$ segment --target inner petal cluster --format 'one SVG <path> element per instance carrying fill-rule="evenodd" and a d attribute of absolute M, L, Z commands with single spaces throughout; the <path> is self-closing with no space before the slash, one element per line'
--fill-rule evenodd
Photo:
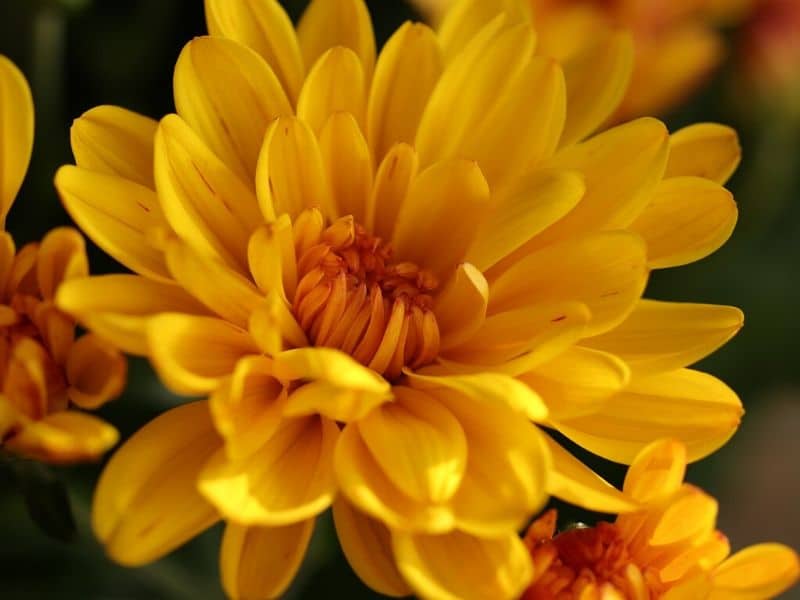
<path fill-rule="evenodd" d="M 297 259 L 298 283 L 293 302 L 293 313 L 313 344 L 342 350 L 361 363 L 390 379 L 399 377 L 404 367 L 414 368 L 430 363 L 438 355 L 440 342 L 439 328 L 433 310 L 433 295 L 439 283 L 432 273 L 410 262 L 394 262 L 391 245 L 370 233 L 350 216 L 340 218 L 324 229 L 316 219 L 300 219 L 295 223 L 294 232 Z"/>

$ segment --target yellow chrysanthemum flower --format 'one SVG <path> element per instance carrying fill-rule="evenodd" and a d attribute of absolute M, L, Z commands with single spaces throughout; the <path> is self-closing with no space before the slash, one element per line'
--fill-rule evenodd
<path fill-rule="evenodd" d="M 713 377 L 683 368 L 718 348 L 740 328 L 743 315 L 733 307 L 641 301 L 649 269 L 682 265 L 710 254 L 726 240 L 736 222 L 736 205 L 722 185 L 739 161 L 736 133 L 707 123 L 670 135 L 656 119 L 637 120 L 584 141 L 615 109 L 621 77 L 599 78 L 606 66 L 565 74 L 555 61 L 535 55 L 535 32 L 517 3 L 469 2 L 440 36 L 424 25 L 404 24 L 376 57 L 371 21 L 362 0 L 314 0 L 296 30 L 276 0 L 207 0 L 206 11 L 211 36 L 193 39 L 178 58 L 174 82 L 177 113 L 157 122 L 114 106 L 96 107 L 76 121 L 71 134 L 77 166 L 62 167 L 55 180 L 65 207 L 92 239 L 133 272 L 77 280 L 60 289 L 57 302 L 92 331 L 131 353 L 148 356 L 165 383 L 176 392 L 211 397 L 167 412 L 134 435 L 111 460 L 99 483 L 93 512 L 94 529 L 114 559 L 134 566 L 159 558 L 221 518 L 228 522 L 221 552 L 223 586 L 231 597 L 270 597 L 282 593 L 301 562 L 317 515 L 331 506 L 343 551 L 366 584 L 388 595 L 442 596 L 415 574 L 432 566 L 465 597 L 511 598 L 523 591 L 532 576 L 530 557 L 516 532 L 550 493 L 607 512 L 632 509 L 630 502 L 556 444 L 531 422 L 553 427 L 601 456 L 628 463 L 644 445 L 666 434 L 685 441 L 695 461 L 725 443 L 738 425 L 742 406 L 733 392 Z M 460 586 L 465 568 L 473 578 L 469 587 Z"/>
<path fill-rule="evenodd" d="M 625 479 L 623 493 L 641 508 L 637 511 L 619 516 L 614 523 L 601 522 L 592 527 L 571 529 L 554 537 L 557 512 L 550 510 L 531 525 L 525 538 L 535 565 L 536 579 L 524 595 L 522 600 L 560 600 L 600 598 L 614 600 L 660 598 L 664 600 L 761 600 L 775 597 L 796 583 L 800 574 L 800 564 L 797 553 L 781 544 L 767 543 L 749 547 L 730 557 L 728 540 L 716 527 L 717 502 L 695 486 L 683 483 L 686 467 L 686 448 L 678 442 L 663 439 L 644 449 L 634 461 Z"/>
<path fill-rule="evenodd" d="M 54 297 L 63 281 L 88 276 L 88 265 L 83 239 L 73 228 L 59 228 L 48 233 L 40 243 L 30 243 L 17 251 L 12 236 L 4 230 L 0 235 L 0 449 L 49 462 L 64 463 L 96 458 L 117 442 L 118 436 L 114 428 L 93 416 L 69 409 L 71 404 L 84 409 L 94 409 L 119 393 L 124 385 L 126 360 L 114 347 L 91 334 L 75 339 L 75 322 L 55 306 Z M 0 223 L 4 228 L 6 217 L 23 181 L 33 146 L 34 113 L 30 89 L 22 73 L 5 56 L 0 56 Z"/>
<path fill-rule="evenodd" d="M 740 20 L 754 2 L 750 0 L 572 0 L 528 0 L 540 36 L 538 50 L 540 54 L 553 57 L 563 64 L 567 70 L 594 68 L 601 62 L 608 62 L 608 67 L 624 71 L 627 63 L 633 60 L 634 64 L 629 86 L 617 88 L 625 95 L 613 118 L 617 122 L 644 115 L 660 114 L 674 107 L 702 84 L 724 57 L 725 45 L 719 29 L 720 25 Z M 412 0 L 431 20 L 438 23 L 455 0 Z M 631 32 L 635 50 L 615 31 L 620 29 Z"/>

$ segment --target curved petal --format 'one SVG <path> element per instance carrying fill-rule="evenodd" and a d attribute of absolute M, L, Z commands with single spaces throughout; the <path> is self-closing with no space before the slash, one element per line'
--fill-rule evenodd
<path fill-rule="evenodd" d="M 279 79 L 290 100 L 294 101 L 298 96 L 305 72 L 303 61 L 293 24 L 283 8 L 277 0 L 205 0 L 205 13 L 209 33 L 213 36 L 230 38 L 254 50 L 268 63 Z"/>
<path fill-rule="evenodd" d="M 87 328 L 124 351 L 135 355 L 144 355 L 148 353 L 145 330 L 147 318 L 158 313 L 173 312 L 202 315 L 209 313 L 200 303 L 177 286 L 158 282 L 136 275 L 116 274 L 69 280 L 61 285 L 55 298 L 58 308 L 73 316 Z"/>
<path fill-rule="evenodd" d="M 284 410 L 284 415 L 292 417 L 320 414 L 335 421 L 345 423 L 362 419 L 375 408 L 393 399 L 390 394 L 343 388 L 321 381 L 304 384 L 294 391 L 289 397 Z"/>
<path fill-rule="evenodd" d="M 615 488 L 565 449 L 548 435 L 543 434 L 551 456 L 552 463 L 547 484 L 547 491 L 558 498 L 588 510 L 609 513 L 624 513 L 639 510 L 639 505 Z"/>
<path fill-rule="evenodd" d="M 331 47 L 344 46 L 354 51 L 361 60 L 367 79 L 371 78 L 375 63 L 375 42 L 370 15 L 364 0 L 312 0 L 302 16 L 297 27 L 297 33 L 304 61 L 307 66 L 313 65 L 320 56 Z"/>
<path fill-rule="evenodd" d="M 4 227 L 7 214 L 21 186 L 26 173 L 32 152 L 34 132 L 34 109 L 30 88 L 21 71 L 6 56 L 0 56 L 0 226 Z"/>
<path fill-rule="evenodd" d="M 210 411 L 217 430 L 225 440 L 225 451 L 231 460 L 243 459 L 251 455 L 277 431 L 282 421 L 284 407 L 286 403 L 286 395 L 280 382 L 274 377 L 271 360 L 262 356 L 248 356 L 238 362 L 230 379 L 224 382 L 212 395 L 209 400 Z"/>
<path fill-rule="evenodd" d="M 36 272 L 39 290 L 46 301 L 52 299 L 61 283 L 70 279 L 81 277 L 86 277 L 89 273 L 89 268 L 84 239 L 77 230 L 67 227 L 59 227 L 48 232 L 41 242 L 37 259 Z"/>
<path fill-rule="evenodd" d="M 626 474 L 623 487 L 623 492 L 634 500 L 643 504 L 652 504 L 671 497 L 682 487 L 686 471 L 687 457 L 685 446 L 677 441 L 667 439 L 654 442 L 643 449 L 635 458 Z"/>
<path fill-rule="evenodd" d="M 263 220 L 260 214 L 258 203 L 252 192 L 227 165 L 222 162 L 203 142 L 187 123 L 177 115 L 168 115 L 161 121 L 156 135 L 154 171 L 157 191 L 166 218 L 172 228 L 184 241 L 203 254 L 219 257 L 236 269 L 246 273 L 246 249 L 249 236 Z"/>
<path fill-rule="evenodd" d="M 168 411 L 149 423 L 130 438 L 111 459 L 102 474 L 95 492 L 92 511 L 92 528 L 111 556 L 120 563 L 131 566 L 147 564 L 163 556 L 212 525 L 219 518 L 214 508 L 203 499 L 196 489 L 198 475 L 204 464 L 221 443 L 212 425 L 207 403 L 203 401 L 183 405 Z"/>
<path fill-rule="evenodd" d="M 349 112 L 356 120 L 361 130 L 365 132 L 365 119 L 367 96 L 367 84 L 362 64 L 355 52 L 346 47 L 338 46 L 325 51 L 313 66 L 306 77 L 297 104 L 297 116 L 308 124 L 317 136 L 330 116 L 338 112 Z"/>
<path fill-rule="evenodd" d="M 422 597 L 452 600 L 512 599 L 518 597 L 530 583 L 534 574 L 529 551 L 515 532 L 500 537 L 483 539 L 457 531 L 448 534 L 436 535 L 424 535 L 398 532 L 392 534 L 392 542 L 399 569 L 414 591 Z"/>
<path fill-rule="evenodd" d="M 244 525 L 282 526 L 313 517 L 331 505 L 336 491 L 336 484 L 333 469 L 333 456 L 339 434 L 338 426 L 330 420 L 315 417 L 287 420 L 256 452 L 240 460 L 230 460 L 222 450 L 213 456 L 201 473 L 198 486 L 202 494 L 213 503 L 224 517 Z"/>
<path fill-rule="evenodd" d="M 223 588 L 230 598 L 253 600 L 280 597 L 291 583 L 300 567 L 309 544 L 314 527 L 314 518 L 279 527 L 250 527 L 232 522 L 226 525 L 220 552 L 220 569 Z"/>
<path fill-rule="evenodd" d="M 120 177 L 154 190 L 153 169 L 153 151 L 157 122 L 150 118 L 117 106 L 104 105 L 90 109 L 73 122 L 70 132 L 71 145 L 77 166 L 87 170 Z"/>
<path fill-rule="evenodd" d="M 371 152 L 354 116 L 348 113 L 339 112 L 332 115 L 327 121 L 320 134 L 319 143 L 323 163 L 330 187 L 335 216 L 352 216 L 359 224 L 366 221 L 373 180 L 373 172 Z"/>
<path fill-rule="evenodd" d="M 71 347 L 66 363 L 66 373 L 69 386 L 67 392 L 71 401 L 78 406 L 85 409 L 95 409 L 121 393 L 126 381 L 127 369 L 126 359 L 114 346 L 103 341 L 92 333 L 81 336 Z"/>
<path fill-rule="evenodd" d="M 797 582 L 800 577 L 800 561 L 796 552 L 787 546 L 773 543 L 765 543 L 748 547 L 738 552 L 723 562 L 711 575 L 713 590 L 708 600 L 750 600 L 756 598 L 771 598 L 777 596 Z"/>
<path fill-rule="evenodd" d="M 392 238 L 397 216 L 406 198 L 409 188 L 417 176 L 419 163 L 415 149 L 410 145 L 403 143 L 398 143 L 390 148 L 380 164 L 376 173 L 372 192 L 367 209 L 365 227 L 379 237 L 386 239 Z"/>
<path fill-rule="evenodd" d="M 613 461 L 629 464 L 641 449 L 651 442 L 663 438 L 673 438 L 686 444 L 690 462 L 698 460 L 722 446 L 733 434 L 738 427 L 743 411 L 740 401 L 733 391 L 716 378 L 700 372 L 683 369 L 632 381 L 624 391 L 613 398 L 592 415 L 552 423 L 556 428 L 572 440 L 596 454 Z"/>
<path fill-rule="evenodd" d="M 467 449 L 464 433 L 458 422 L 450 412 L 429 395 L 403 387 L 397 387 L 393 390 L 395 397 L 394 402 L 381 405 L 357 422 L 357 427 L 365 444 L 374 459 L 392 483 L 405 494 L 418 502 L 441 503 L 452 497 L 457 490 L 466 467 Z"/>
<path fill-rule="evenodd" d="M 392 597 L 400 597 L 410 595 L 411 591 L 397 569 L 391 545 L 391 536 L 389 530 L 379 521 L 365 515 L 357 510 L 345 500 L 340 498 L 333 503 L 333 518 L 339 542 L 348 562 L 359 577 L 365 584 L 378 593 Z"/>
<path fill-rule="evenodd" d="M 190 246 L 177 240 L 171 240 L 167 245 L 165 254 L 170 272 L 178 283 L 195 298 L 200 301 L 222 318 L 242 328 L 248 328 L 250 316 L 263 299 L 259 292 L 250 281 L 215 258 L 199 256 Z"/>
<path fill-rule="evenodd" d="M 174 83 L 175 106 L 178 113 L 195 131 L 215 154 L 250 187 L 254 179 L 258 155 L 267 126 L 275 117 L 292 114 L 292 108 L 277 78 L 270 67 L 252 50 L 232 40 L 214 37 L 198 37 L 189 42 L 182 51 L 175 66 Z"/>
<path fill-rule="evenodd" d="M 460 394 L 438 392 L 436 396 L 457 418 L 465 433 L 468 449 L 467 467 L 458 491 L 451 501 L 458 528 L 476 535 L 495 536 L 516 530 L 546 501 L 546 489 L 550 468 L 550 454 L 537 427 L 517 412 L 508 410 L 505 406 L 493 406 L 474 398 L 466 398 Z"/>
<path fill-rule="evenodd" d="M 724 244 L 732 233 L 737 221 L 738 211 L 732 194 L 718 184 L 698 177 L 677 177 L 663 180 L 657 187 L 649 204 L 630 226 L 631 230 L 640 234 L 646 241 L 648 248 L 648 263 L 651 268 L 664 268 L 684 265 L 708 256 Z"/>
<path fill-rule="evenodd" d="M 319 145 L 313 132 L 305 121 L 292 117 L 283 117 L 275 120 L 266 132 L 259 158 L 256 175 L 256 189 L 261 210 L 268 222 L 285 213 L 294 218 L 307 208 L 317 207 L 329 218 L 335 215 Z"/>
<path fill-rule="evenodd" d="M 147 323 L 147 337 L 151 361 L 165 385 L 178 394 L 202 394 L 214 391 L 224 378 L 232 374 L 237 363 L 244 356 L 261 353 L 248 333 L 223 320 L 207 317 L 175 313 L 164 313 L 152 317 Z"/>
<path fill-rule="evenodd" d="M 489 205 L 490 197 L 489 186 L 476 162 L 464 160 L 452 160 L 435 164 L 424 171 L 416 178 L 398 214 L 393 240 L 397 254 L 405 260 L 415 262 L 440 276 L 447 273 L 463 260 L 469 246 Z"/>
<path fill-rule="evenodd" d="M 467 254 L 467 261 L 472 263 L 480 270 L 485 271 L 523 245 L 572 210 L 584 196 L 585 186 L 582 176 L 577 171 L 539 170 L 517 181 L 512 189 L 496 200 L 489 214 L 482 224 Z"/>
<path fill-rule="evenodd" d="M 71 166 L 60 167 L 55 178 L 55 184 L 65 209 L 84 232 L 101 248 L 125 266 L 138 273 L 160 280 L 169 280 L 169 275 L 162 252 L 153 242 L 151 232 L 166 227 L 166 221 L 163 215 L 155 192 L 137 183 L 115 176 Z"/>
<path fill-rule="evenodd" d="M 373 371 L 357 362 L 348 355 L 335 349 L 320 347 L 309 347 L 285 351 L 275 357 L 274 368 L 277 377 L 288 381 L 299 380 L 322 381 L 343 389 L 360 390 L 380 394 L 389 395 L 392 391 L 389 383 Z"/>
<path fill-rule="evenodd" d="M 481 272 L 469 263 L 462 263 L 456 270 L 437 295 L 434 311 L 441 338 L 441 348 L 445 350 L 458 345 L 467 340 L 478 331 L 485 319 L 488 304 L 489 288 L 487 281 Z"/>
<path fill-rule="evenodd" d="M 441 51 L 436 35 L 430 28 L 423 24 L 406 22 L 396 31 L 385 44 L 378 58 L 367 107 L 367 137 L 376 159 L 381 160 L 393 145 L 400 142 L 412 144 L 415 138 L 418 126 L 431 93 L 443 70 Z"/>
<path fill-rule="evenodd" d="M 294 296 L 297 280 L 297 271 L 292 224 L 288 215 L 282 214 L 274 221 L 262 226 L 253 233 L 248 243 L 248 261 L 250 274 L 257 285 L 264 292 L 275 295 L 285 302 Z"/>
<path fill-rule="evenodd" d="M 343 494 L 360 510 L 393 528 L 418 531 L 441 532 L 452 530 L 454 523 L 454 516 L 449 506 L 415 501 L 395 486 L 374 458 L 362 437 L 355 422 L 346 426 L 342 432 L 337 445 L 334 457 L 334 466 L 338 483 Z"/>
<path fill-rule="evenodd" d="M 723 185 L 734 172 L 741 159 L 741 149 L 736 131 L 730 127 L 713 123 L 701 123 L 689 126 L 677 131 L 670 136 L 670 155 L 665 177 L 693 176 L 705 178 Z"/>
<path fill-rule="evenodd" d="M 564 147 L 580 141 L 592 133 L 610 118 L 621 102 L 627 90 L 634 64 L 634 44 L 629 32 L 612 32 L 605 36 L 601 36 L 567 61 L 564 66 L 567 92 L 567 102 L 566 121 L 560 142 L 560 146 Z"/>
<path fill-rule="evenodd" d="M 556 420 L 590 414 L 627 385 L 630 379 L 630 370 L 624 361 L 612 354 L 578 346 L 574 346 L 547 362 L 536 367 L 533 371 L 522 375 L 518 378 L 538 393 L 544 401 L 551 417 Z"/>
<path fill-rule="evenodd" d="M 743 327 L 744 315 L 740 309 L 727 306 L 664 302 L 642 299 L 628 317 L 614 329 L 602 335 L 582 340 L 582 345 L 612 353 L 624 360 L 635 374 L 657 373 L 687 366 L 709 355 L 733 337 Z"/>
<path fill-rule="evenodd" d="M 531 4 L 524 0 L 463 0 L 447 1 L 448 7 L 438 31 L 438 34 L 449 61 L 467 46 L 470 41 L 486 26 L 502 14 L 505 23 L 523 22 L 530 23 L 532 15 Z M 435 4 L 444 4 L 440 1 Z"/>
<path fill-rule="evenodd" d="M 655 187 L 662 178 L 669 154 L 669 137 L 666 128 L 660 121 L 649 118 L 642 118 L 611 129 L 593 137 L 582 143 L 566 147 L 545 164 L 549 167 L 574 170 L 584 174 L 587 191 L 583 199 L 574 210 L 532 241 L 538 248 L 547 243 L 583 232 L 624 228 L 632 222 L 646 206 Z"/>
<path fill-rule="evenodd" d="M 27 423 L 20 432 L 4 442 L 4 446 L 13 452 L 19 452 L 28 457 L 51 463 L 70 463 L 82 461 L 97 460 L 119 440 L 119 434 L 115 428 L 96 417 L 75 411 L 64 410 L 50 414 L 41 419 Z"/>
<path fill-rule="evenodd" d="M 644 289 L 647 279 L 645 244 L 638 235 L 620 231 L 591 234 L 549 246 L 522 259 L 490 282 L 489 315 L 530 305 L 533 298 L 537 304 L 576 301 L 585 304 L 591 312 L 591 319 L 585 332 L 586 336 L 600 334 L 621 323 L 634 308 Z"/>

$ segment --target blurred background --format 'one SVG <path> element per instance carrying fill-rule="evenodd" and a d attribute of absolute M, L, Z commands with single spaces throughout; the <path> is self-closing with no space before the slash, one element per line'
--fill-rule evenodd
<path fill-rule="evenodd" d="M 770 539 L 800 547 L 800 234 L 800 0 L 767 0 L 741 22 L 722 27 L 728 49 L 726 60 L 688 102 L 664 116 L 671 130 L 696 121 L 716 121 L 732 125 L 741 133 L 744 162 L 729 185 L 739 202 L 740 220 L 733 238 L 715 255 L 688 267 L 654 273 L 648 293 L 651 298 L 734 304 L 746 311 L 746 326 L 735 339 L 699 367 L 721 377 L 739 393 L 748 411 L 734 442 L 692 468 L 688 477 L 720 500 L 719 527 L 729 535 L 733 549 Z M 206 32 L 201 0 L 0 0 L 0 51 L 19 65 L 32 85 L 37 114 L 35 153 L 25 184 L 10 215 L 8 228 L 19 245 L 40 238 L 49 228 L 69 222 L 51 185 L 57 166 L 70 162 L 69 125 L 84 111 L 98 104 L 118 104 L 156 118 L 173 111 L 171 88 L 172 67 L 184 42 Z M 220 528 L 214 528 L 174 554 L 150 566 L 130 571 L 111 563 L 94 540 L 89 527 L 89 499 L 100 465 L 39 470 L 21 483 L 7 463 L 0 466 L 0 598 L 15 600 L 51 599 L 222 599 L 217 563 Z M 302 571 L 287 596 L 294 599 L 328 597 L 375 598 L 350 571 L 338 547 L 330 518 L 322 517 Z M 126 437 L 164 409 L 181 401 L 162 390 L 146 362 L 132 361 L 127 393 L 103 409 L 103 414 Z M 419 17 L 401 0 L 369 1 L 379 45 L 403 20 Z M 103 272 L 119 268 L 95 248 L 91 248 L 92 271 Z M 594 460 L 593 465 L 615 483 L 620 483 L 624 468 Z M 27 506 L 25 497 L 47 489 L 53 504 Z M 597 516 L 565 508 L 561 520 L 593 522 Z M 294 19 L 300 16 L 305 0 L 283 2 Z M 30 520 L 29 507 L 50 532 L 49 538 Z M 70 503 L 75 529 L 63 515 L 66 501 Z M 784 597 L 800 598 L 797 590 Z"/>

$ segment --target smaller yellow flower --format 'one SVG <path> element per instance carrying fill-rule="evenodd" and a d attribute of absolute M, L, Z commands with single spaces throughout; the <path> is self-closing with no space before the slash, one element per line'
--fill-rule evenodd
<path fill-rule="evenodd" d="M 628 471 L 623 488 L 624 495 L 642 507 L 639 511 L 619 515 L 614 523 L 602 522 L 593 527 L 571 529 L 555 536 L 556 511 L 550 510 L 531 525 L 525 538 L 534 562 L 535 580 L 523 596 L 523 600 L 590 600 L 595 599 L 614 600 L 659 598 L 663 600 L 753 600 L 775 597 L 797 582 L 800 572 L 799 556 L 789 547 L 773 543 L 754 545 L 728 557 L 730 548 L 726 537 L 716 529 L 717 501 L 698 488 L 683 482 L 686 466 L 686 448 L 679 441 L 661 440 L 642 450 Z"/>
<path fill-rule="evenodd" d="M 71 462 L 95 458 L 115 444 L 118 438 L 116 430 L 99 419 L 80 412 L 68 410 L 71 404 L 92 410 L 119 393 L 124 385 L 126 370 L 125 358 L 110 345 L 91 334 L 75 339 L 75 321 L 55 307 L 53 299 L 62 281 L 89 275 L 84 239 L 72 228 L 58 228 L 47 234 L 41 242 L 28 244 L 17 251 L 11 234 L 0 232 L 0 448 L 32 458 L 55 463 Z M 0 55 L 0 223 L 4 226 L 6 217 L 23 181 L 32 150 L 34 117 L 31 93 L 23 74 L 6 58 Z"/>

